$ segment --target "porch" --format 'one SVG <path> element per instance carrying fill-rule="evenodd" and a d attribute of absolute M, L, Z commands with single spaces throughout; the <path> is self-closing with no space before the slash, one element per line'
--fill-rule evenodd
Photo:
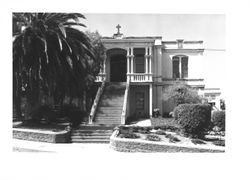
<path fill-rule="evenodd" d="M 152 47 L 150 46 L 148 47 L 141 47 L 133 48 L 135 47 L 119 48 L 114 48 L 107 50 L 105 59 L 100 70 L 100 72 L 96 79 L 97 82 L 104 82 L 102 81 L 111 82 L 128 82 L 126 81 L 133 82 L 152 82 Z"/>

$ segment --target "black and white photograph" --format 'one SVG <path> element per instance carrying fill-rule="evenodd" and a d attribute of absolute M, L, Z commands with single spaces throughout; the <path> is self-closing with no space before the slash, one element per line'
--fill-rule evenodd
<path fill-rule="evenodd" d="M 160 3 L 146 1 L 158 7 L 155 12 L 148 9 L 140 10 L 139 5 L 133 10 L 125 7 L 133 7 L 133 3 L 129 1 L 124 5 L 124 10 L 118 11 L 122 3 L 116 1 L 110 4 L 118 6 L 118 10 L 103 2 L 99 4 L 99 8 L 88 9 L 88 3 L 79 3 L 85 8 L 67 5 L 63 8 L 52 3 L 47 5 L 26 7 L 24 3 L 17 4 L 8 10 L 8 31 L 10 47 L 6 46 L 8 65 L 9 82 L 8 93 L 10 99 L 6 100 L 6 111 L 9 116 L 2 119 L 10 124 L 3 127 L 9 134 L 10 140 L 5 139 L 8 145 L 8 155 L 11 159 L 8 164 L 16 164 L 14 170 L 5 178 L 27 179 L 36 177 L 40 179 L 109 179 L 126 179 L 165 178 L 162 173 L 172 172 L 170 178 L 176 178 L 178 173 L 183 178 L 197 167 L 198 175 L 195 179 L 221 179 L 226 171 L 226 165 L 230 160 L 239 161 L 233 153 L 232 143 L 238 143 L 242 153 L 248 149 L 241 146 L 246 143 L 242 138 L 247 136 L 241 128 L 246 127 L 241 120 L 246 118 L 243 114 L 236 112 L 232 105 L 242 109 L 248 105 L 233 102 L 241 100 L 240 96 L 249 91 L 243 89 L 243 79 L 236 78 L 236 74 L 247 73 L 236 66 L 238 62 L 236 50 L 232 52 L 232 44 L 239 46 L 239 42 L 227 39 L 231 36 L 230 21 L 233 15 L 228 8 L 208 10 L 201 8 L 176 10 L 177 5 L 167 12 Z M 237 119 L 239 128 L 232 125 Z M 238 134 L 240 138 L 233 138 L 232 133 Z M 152 176 L 146 176 L 152 169 Z M 231 95 L 237 92 L 237 88 L 239 96 Z M 207 177 L 200 176 L 206 172 Z M 221 166 L 223 173 L 218 172 Z M 186 178 L 194 179 L 191 175 Z M 241 130 L 237 133 L 234 129 Z"/>
<path fill-rule="evenodd" d="M 104 149 L 112 151 L 127 152 L 225 152 L 225 122 L 226 102 L 224 96 L 223 77 L 219 72 L 224 68 L 225 58 L 225 15 L 149 14 L 92 14 L 70 13 L 31 13 L 27 12 L 17 13 L 13 12 L 13 137 L 17 143 L 12 151 L 28 151 L 47 152 L 54 149 L 48 143 L 60 143 L 60 148 L 53 144 L 55 152 L 65 148 L 62 143 L 69 148 L 72 143 L 80 146 L 91 146 L 95 144 L 102 144 Z M 33 144 L 30 140 L 47 144 L 40 149 L 38 143 Z"/>

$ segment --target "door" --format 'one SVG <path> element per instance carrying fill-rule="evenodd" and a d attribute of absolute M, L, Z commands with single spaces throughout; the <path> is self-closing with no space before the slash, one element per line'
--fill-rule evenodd
<path fill-rule="evenodd" d="M 145 114 L 144 110 L 145 108 L 145 93 L 143 92 L 136 92 L 135 95 L 135 109 L 136 117 L 143 117 Z"/>

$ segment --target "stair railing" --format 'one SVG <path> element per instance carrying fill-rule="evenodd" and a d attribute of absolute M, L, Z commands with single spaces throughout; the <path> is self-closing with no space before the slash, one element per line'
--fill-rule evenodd
<path fill-rule="evenodd" d="M 125 93 L 124 98 L 123 106 L 122 111 L 121 120 L 121 124 L 125 124 L 125 121 L 127 117 L 128 113 L 127 114 L 128 107 L 127 107 L 128 105 L 129 91 L 130 82 L 129 77 L 127 80 Z"/>
<path fill-rule="evenodd" d="M 96 96 L 91 109 L 89 117 L 89 124 L 92 124 L 93 122 L 93 120 L 95 116 L 98 104 L 99 104 L 100 98 L 103 92 L 105 85 L 105 81 L 103 81 L 101 85 L 98 89 Z"/>

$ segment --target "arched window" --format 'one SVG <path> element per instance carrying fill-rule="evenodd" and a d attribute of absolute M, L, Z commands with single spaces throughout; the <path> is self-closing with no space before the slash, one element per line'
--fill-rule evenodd
<path fill-rule="evenodd" d="M 172 57 L 173 61 L 173 78 L 188 78 L 188 56 L 179 55 Z"/>

